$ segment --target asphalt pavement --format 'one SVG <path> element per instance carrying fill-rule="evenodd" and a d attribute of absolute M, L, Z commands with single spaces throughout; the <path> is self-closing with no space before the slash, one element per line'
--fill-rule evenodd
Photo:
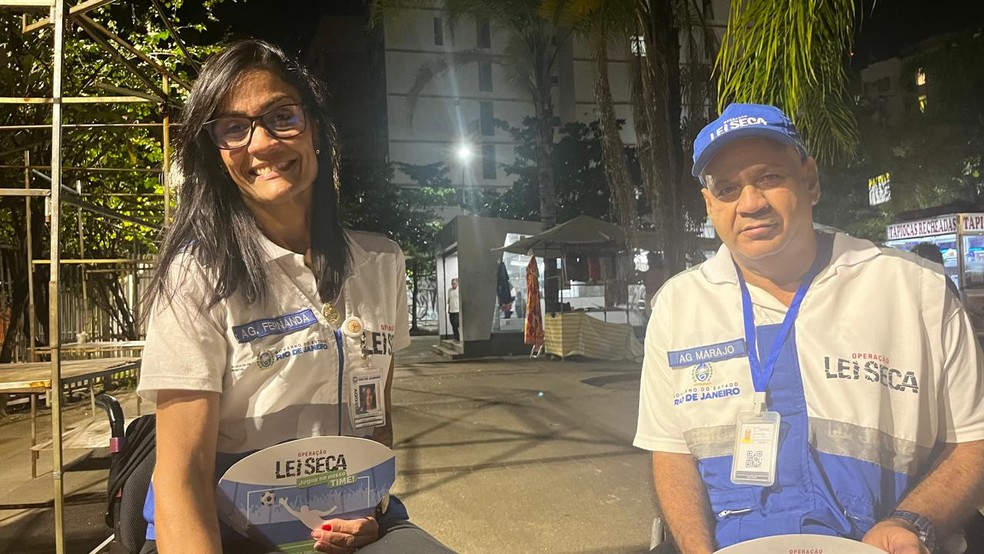
<path fill-rule="evenodd" d="M 630 446 L 636 423 L 640 364 L 629 362 L 511 358 L 447 362 L 429 352 L 434 337 L 414 337 L 412 348 L 398 356 L 393 395 L 398 478 L 392 491 L 406 502 L 413 521 L 456 551 L 464 553 L 588 552 L 607 553 L 639 553 L 648 551 L 650 526 L 655 508 L 648 455 Z M 65 473 L 66 489 L 74 500 L 65 509 L 67 552 L 87 553 L 111 533 L 104 523 L 106 471 L 97 468 L 99 452 L 80 444 L 66 451 L 67 460 L 80 459 L 84 470 Z M 30 479 L 29 419 L 24 412 L 0 420 L 0 502 L 52 497 L 50 451 L 42 452 L 38 479 Z M 53 552 L 53 509 L 0 510 L 0 553 Z M 66 427 L 92 422 L 87 402 L 80 402 L 64 412 Z M 102 444 L 108 433 L 99 414 L 83 435 L 94 445 Z M 133 390 L 116 391 L 128 416 L 135 415 L 136 404 Z M 42 438 L 50 438 L 50 413 L 39 421 Z M 143 403 L 144 413 L 154 406 Z"/>

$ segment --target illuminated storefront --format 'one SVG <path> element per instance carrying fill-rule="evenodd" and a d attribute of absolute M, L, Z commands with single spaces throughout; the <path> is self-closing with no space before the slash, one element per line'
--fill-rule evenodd
<path fill-rule="evenodd" d="M 943 255 L 945 273 L 957 286 L 961 293 L 962 298 L 972 315 L 975 327 L 979 332 L 984 331 L 984 213 L 958 213 L 917 220 L 897 223 L 888 226 L 886 245 L 908 251 L 917 244 L 927 242 L 936 245 Z"/>

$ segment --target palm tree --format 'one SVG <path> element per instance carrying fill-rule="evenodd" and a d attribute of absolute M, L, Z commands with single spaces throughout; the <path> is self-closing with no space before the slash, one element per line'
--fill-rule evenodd
<path fill-rule="evenodd" d="M 631 34 L 626 32 L 634 18 L 634 2 L 614 0 L 542 0 L 541 12 L 547 18 L 564 22 L 588 39 L 595 63 L 594 95 L 599 112 L 599 122 L 606 180 L 614 197 L 612 204 L 618 216 L 619 221 L 630 237 L 637 222 L 636 186 L 630 173 L 615 111 L 609 76 L 609 43 L 612 39 L 627 41 Z"/>
<path fill-rule="evenodd" d="M 612 41 L 632 41 L 632 100 L 643 191 L 649 199 L 654 223 L 659 233 L 666 263 L 674 271 L 684 268 L 690 239 L 704 219 L 703 203 L 689 171 L 690 140 L 706 121 L 706 113 L 712 97 L 711 64 L 717 42 L 701 11 L 692 0 L 546 0 L 543 8 L 560 14 L 589 38 L 596 63 L 595 94 L 601 117 L 604 140 L 606 171 L 622 225 L 630 229 L 635 223 L 636 186 L 624 171 L 624 152 L 616 123 L 608 78 L 608 44 Z"/>
<path fill-rule="evenodd" d="M 795 122 L 816 157 L 828 161 L 841 153 L 850 156 L 858 141 L 855 120 L 849 105 L 845 60 L 853 42 L 856 8 L 854 0 L 833 0 L 822 2 L 804 2 L 784 0 L 733 0 L 727 31 L 717 61 L 719 74 L 718 89 L 720 110 L 731 102 L 764 102 L 782 107 Z"/>
<path fill-rule="evenodd" d="M 511 84 L 525 91 L 533 104 L 536 129 L 536 160 L 539 189 L 540 215 L 543 231 L 557 225 L 556 195 L 552 163 L 552 152 L 554 143 L 553 106 L 551 91 L 551 78 L 559 52 L 568 39 L 570 33 L 559 29 L 556 21 L 542 16 L 539 0 L 372 0 L 370 20 L 379 23 L 386 13 L 416 7 L 432 7 L 439 5 L 446 13 L 449 28 L 453 29 L 465 18 L 483 19 L 505 33 L 507 42 L 504 56 L 491 56 L 484 51 L 474 50 L 459 51 L 428 61 L 420 67 L 408 96 L 408 104 L 412 109 L 422 91 L 433 79 L 458 66 L 486 61 L 498 64 L 504 68 Z M 555 261 L 546 259 L 544 286 L 547 311 L 557 311 L 559 282 Z"/>

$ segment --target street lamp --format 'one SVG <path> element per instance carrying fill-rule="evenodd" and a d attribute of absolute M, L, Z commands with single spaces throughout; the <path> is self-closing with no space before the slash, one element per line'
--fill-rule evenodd
<path fill-rule="evenodd" d="M 465 140 L 462 140 L 455 149 L 455 155 L 461 167 L 461 183 L 462 205 L 466 207 L 468 203 L 467 200 L 466 182 L 465 178 L 466 170 L 473 155 L 473 149 L 471 144 Z"/>
<path fill-rule="evenodd" d="M 467 165 L 471 158 L 473 154 L 473 152 L 471 144 L 466 142 L 460 142 L 456 149 L 456 155 L 459 161 L 463 166 Z"/>

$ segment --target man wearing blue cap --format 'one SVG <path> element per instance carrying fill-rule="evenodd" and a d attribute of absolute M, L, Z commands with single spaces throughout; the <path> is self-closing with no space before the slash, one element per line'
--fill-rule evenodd
<path fill-rule="evenodd" d="M 913 256 L 844 235 L 814 232 L 812 212 L 821 195 L 817 167 L 788 117 L 773 106 L 733 103 L 695 139 L 693 175 L 701 181 L 707 212 L 724 244 L 714 258 L 669 280 L 655 298 L 646 340 L 636 446 L 652 451 L 656 496 L 680 552 L 703 553 L 762 536 L 808 533 L 849 537 L 897 554 L 935 551 L 984 500 L 984 358 L 962 305 L 946 287 L 942 270 Z"/>

